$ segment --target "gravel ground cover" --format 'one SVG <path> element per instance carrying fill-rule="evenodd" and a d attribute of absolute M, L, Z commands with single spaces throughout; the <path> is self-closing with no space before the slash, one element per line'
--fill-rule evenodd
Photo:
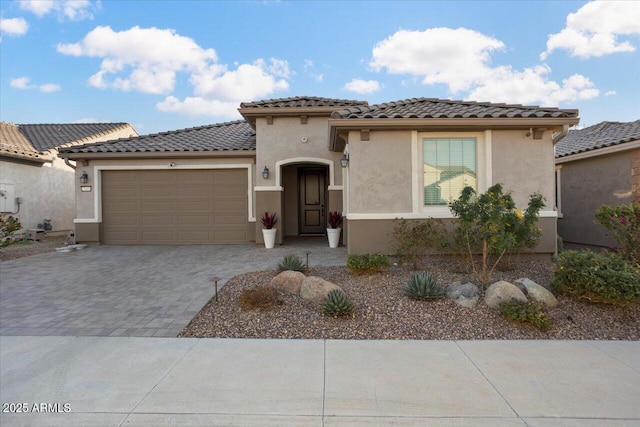
<path fill-rule="evenodd" d="M 279 304 L 270 311 L 245 310 L 239 306 L 238 299 L 243 290 L 267 285 L 278 272 L 266 271 L 244 274 L 231 279 L 220 292 L 218 303 L 213 298 L 178 336 L 187 337 L 340 339 L 405 339 L 462 340 L 485 339 L 555 339 L 640 340 L 640 305 L 616 306 L 597 304 L 559 296 L 559 307 L 547 310 L 551 328 L 543 333 L 529 326 L 507 320 L 499 313 L 487 307 L 481 300 L 475 308 L 463 308 L 446 298 L 428 301 L 415 301 L 406 297 L 401 291 L 413 273 L 407 268 L 395 267 L 382 274 L 368 275 L 352 275 L 343 267 L 311 268 L 306 274 L 321 277 L 340 286 L 357 306 L 350 318 L 332 318 L 324 316 L 317 305 L 305 302 L 296 296 L 280 296 Z M 529 260 L 520 262 L 516 268 L 495 273 L 493 280 L 513 281 L 526 276 L 544 286 L 549 286 L 553 265 L 550 260 Z M 426 270 L 433 274 L 442 285 L 470 277 L 465 273 L 456 271 L 455 264 L 446 258 L 429 261 Z"/>
<path fill-rule="evenodd" d="M 56 248 L 62 246 L 66 240 L 66 236 L 56 236 L 52 237 L 48 237 L 41 241 L 31 241 L 25 240 L 0 249 L 0 261 L 5 261 L 38 254 L 55 251 Z"/>

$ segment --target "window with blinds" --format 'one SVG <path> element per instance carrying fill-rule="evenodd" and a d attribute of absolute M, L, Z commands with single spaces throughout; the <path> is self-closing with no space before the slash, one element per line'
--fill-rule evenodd
<path fill-rule="evenodd" d="M 462 190 L 465 186 L 470 186 L 477 190 L 476 167 L 476 138 L 423 138 L 423 174 L 424 196 L 424 206 L 431 206 L 446 205 L 459 197 Z"/>

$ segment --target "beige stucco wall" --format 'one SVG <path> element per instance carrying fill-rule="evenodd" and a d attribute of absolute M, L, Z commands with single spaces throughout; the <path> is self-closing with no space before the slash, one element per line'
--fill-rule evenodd
<path fill-rule="evenodd" d="M 328 150 L 328 117 L 309 117 L 306 124 L 301 124 L 300 117 L 273 117 L 273 124 L 269 125 L 265 118 L 257 118 L 256 125 L 257 142 L 256 147 L 256 164 L 260 173 L 266 165 L 270 171 L 270 179 L 264 180 L 261 176 L 256 184 L 260 186 L 276 186 L 276 162 L 294 158 L 317 158 L 333 161 L 334 176 L 332 181 L 337 185 L 341 185 L 342 179 L 342 173 L 339 160 L 342 154 L 341 152 L 333 152 Z M 307 142 L 302 142 L 303 137 L 307 138 Z"/>
<path fill-rule="evenodd" d="M 563 163 L 560 171 L 561 193 L 561 205 L 562 217 L 558 222 L 558 232 L 565 242 L 571 242 L 583 244 L 603 246 L 615 246 L 615 241 L 605 235 L 606 229 L 598 224 L 595 218 L 595 211 L 604 204 L 613 206 L 632 203 L 632 152 L 628 151 L 616 153 Z"/>
<path fill-rule="evenodd" d="M 411 131 L 372 131 L 368 141 L 360 141 L 360 132 L 349 132 L 349 180 L 348 185 L 349 213 L 403 213 L 410 212 L 412 208 L 412 189 L 411 185 L 412 175 Z"/>
<path fill-rule="evenodd" d="M 38 223 L 42 223 L 45 218 L 52 220 L 52 225 L 55 230 L 69 230 L 73 228 L 74 208 L 74 174 L 72 169 L 65 165 L 63 160 L 56 159 L 51 163 L 46 163 L 41 166 L 30 164 L 7 161 L 0 161 L 0 183 L 14 184 L 14 197 L 21 197 L 23 202 L 17 215 L 24 229 L 36 228 Z"/>
<path fill-rule="evenodd" d="M 530 195 L 534 193 L 542 194 L 545 199 L 546 206 L 543 210 L 553 210 L 555 189 L 555 158 L 551 131 L 544 132 L 542 140 L 535 140 L 531 136 L 527 137 L 525 131 L 492 131 L 492 183 L 503 183 L 505 190 L 513 191 L 513 197 L 518 207 L 526 208 Z"/>

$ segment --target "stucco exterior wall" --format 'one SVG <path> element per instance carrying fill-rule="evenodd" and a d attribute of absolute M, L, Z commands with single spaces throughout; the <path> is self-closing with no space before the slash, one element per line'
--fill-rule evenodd
<path fill-rule="evenodd" d="M 560 172 L 562 211 L 562 218 L 558 220 L 558 232 L 565 242 L 602 246 L 615 246 L 615 241 L 605 235 L 606 229 L 597 223 L 594 212 L 603 204 L 612 206 L 632 203 L 632 152 L 628 151 L 615 153 L 563 163 Z"/>
<path fill-rule="evenodd" d="M 505 190 L 512 191 L 514 200 L 519 208 L 526 208 L 530 195 L 534 193 L 542 194 L 545 199 L 546 206 L 543 210 L 553 210 L 555 195 L 555 157 L 551 131 L 544 132 L 542 140 L 535 140 L 531 136 L 527 137 L 525 131 L 492 131 L 492 182 L 504 184 Z"/>
<path fill-rule="evenodd" d="M 294 158 L 314 158 L 330 160 L 333 164 L 334 175 L 331 181 L 339 186 L 342 181 L 342 173 L 339 160 L 343 153 L 328 151 L 328 117 L 309 117 L 306 124 L 301 124 L 300 117 L 273 117 L 273 124 L 269 125 L 266 119 L 260 117 L 256 121 L 256 133 L 257 137 L 256 150 L 256 164 L 260 173 L 266 165 L 270 171 L 270 177 L 266 180 L 260 178 L 256 184 L 260 186 L 276 186 L 276 162 Z M 302 142 L 302 137 L 307 138 L 307 142 Z"/>
<path fill-rule="evenodd" d="M 52 225 L 55 230 L 73 230 L 74 206 L 74 174 L 72 169 L 65 165 L 63 159 L 56 159 L 51 163 L 46 163 L 41 166 L 30 164 L 7 161 L 0 161 L 0 182 L 14 185 L 14 196 L 22 198 L 23 202 L 20 206 L 19 212 L 16 216 L 20 221 L 24 229 L 37 228 L 37 223 L 42 223 L 45 218 L 52 220 Z"/>
<path fill-rule="evenodd" d="M 402 213 L 411 212 L 412 206 L 412 164 L 411 131 L 371 131 L 368 141 L 360 141 L 360 132 L 349 132 L 349 179 L 348 183 L 349 213 Z"/>

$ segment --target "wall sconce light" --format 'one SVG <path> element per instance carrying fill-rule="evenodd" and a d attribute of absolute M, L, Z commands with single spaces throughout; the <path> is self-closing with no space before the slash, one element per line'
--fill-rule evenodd
<path fill-rule="evenodd" d="M 342 167 L 342 168 L 346 168 L 348 165 L 349 161 L 349 157 L 348 153 L 344 153 L 340 159 L 340 163 Z"/>
<path fill-rule="evenodd" d="M 269 177 L 269 170 L 266 165 L 262 171 L 262 175 L 264 179 L 268 179 Z"/>
<path fill-rule="evenodd" d="M 82 175 L 79 178 L 80 183 L 83 184 L 87 184 L 89 180 L 89 179 L 88 175 L 86 171 L 83 171 Z"/>

